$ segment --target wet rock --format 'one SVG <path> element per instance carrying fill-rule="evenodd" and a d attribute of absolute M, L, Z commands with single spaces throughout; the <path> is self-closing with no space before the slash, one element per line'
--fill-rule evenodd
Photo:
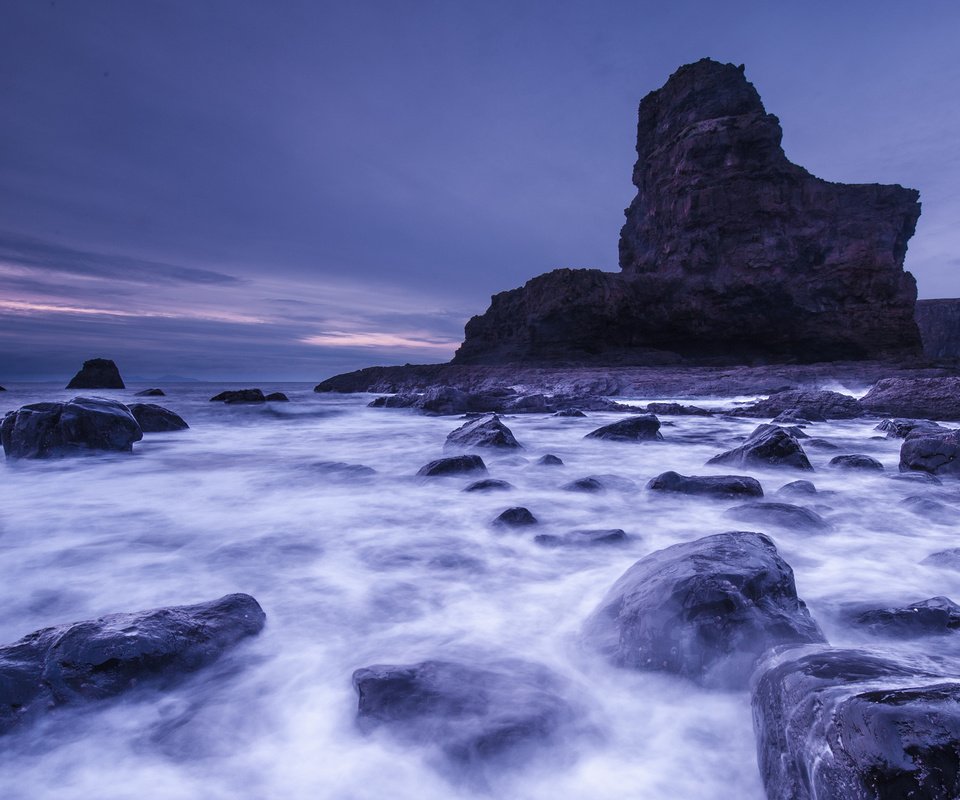
<path fill-rule="evenodd" d="M 135 396 L 140 397 L 154 397 L 165 396 L 165 392 L 161 389 L 157 388 L 149 388 L 135 393 Z"/>
<path fill-rule="evenodd" d="M 810 422 L 824 421 L 830 419 L 850 419 L 863 416 L 864 410 L 857 398 L 836 392 L 823 390 L 790 390 L 776 393 L 739 412 L 741 416 L 758 417 L 773 417 L 785 413 Z"/>
<path fill-rule="evenodd" d="M 943 481 L 932 474 L 924 472 L 908 472 L 906 473 L 892 474 L 886 475 L 887 479 L 900 482 L 909 482 L 923 484 L 942 485 Z"/>
<path fill-rule="evenodd" d="M 566 409 L 560 410 L 554 413 L 553 416 L 558 417 L 570 417 L 583 418 L 587 416 L 584 412 L 578 409 L 572 408 L 570 409 Z"/>
<path fill-rule="evenodd" d="M 505 527 L 520 527 L 538 524 L 536 517 L 525 507 L 511 507 L 502 512 L 493 522 L 494 525 Z"/>
<path fill-rule="evenodd" d="M 902 502 L 903 506 L 927 520 L 944 524 L 950 524 L 960 521 L 960 511 L 943 503 L 928 497 L 915 495 L 905 498 Z"/>
<path fill-rule="evenodd" d="M 443 458 L 432 461 L 422 467 L 418 470 L 417 475 L 423 477 L 433 477 L 487 472 L 486 466 L 481 458 L 475 455 L 462 455 L 451 457 Z"/>
<path fill-rule="evenodd" d="M 838 450 L 840 446 L 830 441 L 822 438 L 812 437 L 804 442 L 804 446 L 809 448 L 821 450 Z"/>
<path fill-rule="evenodd" d="M 284 393 L 280 392 L 273 392 L 265 396 L 265 401 L 272 402 L 289 402 L 289 398 Z"/>
<path fill-rule="evenodd" d="M 900 660 L 885 652 L 804 647 L 774 651 L 759 667 L 753 681 L 752 704 L 760 772 L 769 800 L 814 800 L 821 797 L 841 800 L 902 800 L 907 797 L 943 800 L 960 796 L 960 770 L 957 763 L 960 746 L 960 684 L 953 680 L 956 670 L 919 658 Z"/>
<path fill-rule="evenodd" d="M 945 597 L 939 596 L 900 607 L 863 610 L 852 615 L 852 622 L 869 629 L 872 633 L 891 637 L 908 638 L 931 635 L 942 635 L 960 628 L 960 607 Z"/>
<path fill-rule="evenodd" d="M 660 422 L 655 415 L 642 415 L 625 419 L 602 427 L 588 434 L 584 438 L 600 439 L 616 441 L 655 441 L 663 438 L 659 432 Z"/>
<path fill-rule="evenodd" d="M 562 466 L 564 462 L 557 456 L 550 454 L 546 454 L 536 461 L 536 464 L 542 466 Z"/>
<path fill-rule="evenodd" d="M 210 399 L 211 402 L 223 402 L 227 404 L 256 403 L 262 403 L 267 400 L 261 389 L 257 388 L 252 389 L 234 390 L 228 390 L 220 393 Z"/>
<path fill-rule="evenodd" d="M 547 547 L 554 547 L 571 546 L 575 547 L 616 544 L 622 544 L 629 540 L 623 529 L 584 529 L 571 531 L 560 535 L 552 534 L 539 534 L 533 538 L 537 544 Z"/>
<path fill-rule="evenodd" d="M 211 602 L 132 613 L 114 614 L 94 620 L 39 630 L 10 645 L 0 648 L 0 733 L 55 706 L 85 702 L 114 696 L 149 681 L 166 685 L 214 661 L 224 652 L 245 638 L 260 633 L 266 617 L 256 600 L 248 595 L 232 594 Z"/>
<path fill-rule="evenodd" d="M 332 478 L 348 481 L 358 479 L 363 480 L 368 479 L 376 475 L 376 470 L 368 466 L 359 464 L 354 464 L 343 462 L 321 461 L 311 463 L 311 468 Z"/>
<path fill-rule="evenodd" d="M 936 475 L 960 475 L 960 430 L 952 430 L 945 433 L 925 433 L 915 436 L 911 433 L 901 446 L 899 468 L 901 472 L 912 471 L 921 471 Z"/>
<path fill-rule="evenodd" d="M 776 491 L 777 496 L 795 497 L 808 496 L 817 494 L 817 490 L 815 486 L 812 482 L 804 480 L 798 480 L 786 484 Z"/>
<path fill-rule="evenodd" d="M 178 415 L 170 410 L 155 404 L 137 403 L 129 406 L 130 411 L 144 433 L 176 431 L 188 429 L 189 425 Z"/>
<path fill-rule="evenodd" d="M 505 660 L 483 665 L 431 660 L 409 665 L 376 665 L 356 670 L 353 674 L 353 683 L 358 695 L 358 723 L 365 732 L 384 726 L 402 740 L 416 745 L 436 747 L 446 759 L 459 766 L 478 766 L 494 760 L 501 767 L 505 759 L 518 762 L 526 761 L 534 750 L 550 743 L 553 736 L 578 717 L 576 711 L 563 697 L 565 686 L 555 674 L 540 665 L 518 660 Z"/>
<path fill-rule="evenodd" d="M 501 480 L 488 478 L 474 482 L 468 485 L 463 491 L 468 492 L 482 492 L 512 490 L 514 488 L 511 483 Z"/>
<path fill-rule="evenodd" d="M 657 402 L 651 402 L 646 407 L 647 413 L 665 416 L 713 416 L 713 412 L 696 406 L 688 406 L 677 403 Z"/>
<path fill-rule="evenodd" d="M 743 497 L 763 497 L 763 491 L 760 483 L 752 477 L 731 475 L 713 476 L 684 476 L 669 470 L 650 480 L 646 485 L 647 490 L 722 498 Z"/>
<path fill-rule="evenodd" d="M 838 455 L 830 460 L 829 466 L 836 468 L 844 469 L 870 471 L 884 471 L 883 464 L 877 460 L 869 456 L 861 454 Z"/>
<path fill-rule="evenodd" d="M 924 565 L 960 570 L 960 548 L 951 548 L 932 553 L 922 560 L 920 563 Z"/>
<path fill-rule="evenodd" d="M 51 458 L 84 454 L 97 451 L 131 452 L 133 443 L 142 439 L 142 431 L 137 421 L 126 406 L 116 401 L 94 398 L 77 397 L 65 403 L 40 403 L 28 405 L 6 415 L 0 423 L 0 440 L 7 458 Z"/>
<path fill-rule="evenodd" d="M 929 420 L 922 420 L 895 418 L 882 420 L 874 429 L 878 431 L 885 432 L 888 439 L 898 438 L 903 439 L 915 431 L 920 430 L 933 433 L 945 432 L 949 430 Z"/>
<path fill-rule="evenodd" d="M 765 525 L 769 524 L 796 530 L 824 531 L 829 529 L 830 525 L 814 511 L 803 507 L 786 503 L 774 502 L 758 502 L 733 507 L 726 511 L 725 515 L 737 520 Z"/>
<path fill-rule="evenodd" d="M 710 686 L 744 687 L 755 659 L 775 645 L 823 642 L 823 635 L 797 594 L 792 569 L 779 555 L 772 541 L 763 534 L 733 531 L 675 545 L 641 558 L 617 581 L 583 627 L 586 642 L 621 667 L 672 672 Z"/>
<path fill-rule="evenodd" d="M 601 481 L 593 477 L 585 477 L 570 482 L 561 486 L 561 489 L 567 491 L 573 491 L 591 493 L 596 493 L 605 491 L 605 487 Z"/>
<path fill-rule="evenodd" d="M 445 448 L 461 448 L 465 449 L 477 447 L 507 449 L 521 449 L 522 447 L 509 429 L 496 414 L 490 417 L 471 420 L 453 431 L 447 436 Z"/>
<path fill-rule="evenodd" d="M 780 466 L 812 471 L 812 467 L 803 449 L 794 435 L 781 427 L 772 425 L 761 425 L 756 428 L 742 445 L 712 458 L 707 463 L 708 465 L 727 464 L 748 468 L 758 466 Z"/>
<path fill-rule="evenodd" d="M 68 389 L 124 389 L 125 387 L 116 364 L 112 360 L 96 358 L 84 362 L 82 368 L 70 381 L 66 387 Z"/>
<path fill-rule="evenodd" d="M 879 380 L 861 400 L 863 407 L 872 413 L 926 420 L 960 420 L 960 377 L 949 376 L 945 377 L 913 378 L 888 378 Z"/>

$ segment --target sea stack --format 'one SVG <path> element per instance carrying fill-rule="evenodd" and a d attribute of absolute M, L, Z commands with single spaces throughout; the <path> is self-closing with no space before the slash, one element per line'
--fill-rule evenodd
<path fill-rule="evenodd" d="M 125 386 L 115 363 L 108 359 L 96 358 L 84 362 L 80 371 L 71 379 L 66 388 L 71 389 L 124 389 Z"/>
<path fill-rule="evenodd" d="M 562 269 L 534 278 L 523 287 L 495 295 L 487 312 L 467 322 L 465 340 L 453 359 L 460 364 L 555 363 L 629 364 L 809 362 L 913 357 L 921 355 L 921 340 L 914 317 L 916 282 L 902 264 L 920 213 L 919 192 L 896 185 L 831 183 L 788 161 L 781 146 L 782 131 L 777 117 L 767 113 L 755 87 L 746 80 L 743 67 L 704 59 L 678 68 L 663 87 L 645 96 L 639 106 L 636 163 L 632 178 L 638 192 L 627 210 L 619 244 L 620 273 Z"/>

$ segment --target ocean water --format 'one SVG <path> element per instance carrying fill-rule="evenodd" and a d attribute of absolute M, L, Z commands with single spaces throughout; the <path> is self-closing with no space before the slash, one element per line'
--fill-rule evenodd
<path fill-rule="evenodd" d="M 869 638 L 844 624 L 837 611 L 844 603 L 905 603 L 939 595 L 960 598 L 960 573 L 918 563 L 931 552 L 960 545 L 960 517 L 932 522 L 902 504 L 909 495 L 925 495 L 956 509 L 960 502 L 957 486 L 894 481 L 900 444 L 873 431 L 874 420 L 811 424 L 807 432 L 835 443 L 839 450 L 807 449 L 816 473 L 751 469 L 768 496 L 794 478 L 811 478 L 823 493 L 803 503 L 832 523 L 831 532 L 814 533 L 737 523 L 724 514 L 735 503 L 644 492 L 645 481 L 667 469 L 694 475 L 737 471 L 703 466 L 706 459 L 737 444 L 759 421 L 666 416 L 661 443 L 626 444 L 585 439 L 583 435 L 621 415 L 596 413 L 584 419 L 529 415 L 503 418 L 525 448 L 517 453 L 483 455 L 492 476 L 514 484 L 511 492 L 464 493 L 469 477 L 418 480 L 416 469 L 443 454 L 444 439 L 462 420 L 365 407 L 371 396 L 316 395 L 307 384 L 265 386 L 288 393 L 292 403 L 233 407 L 207 401 L 222 385 L 183 384 L 166 387 L 167 398 L 147 398 L 183 415 L 190 431 L 146 435 L 132 453 L 52 461 L 0 461 L 1 642 L 11 642 L 38 628 L 117 612 L 204 601 L 233 591 L 253 594 L 267 613 L 267 627 L 217 662 L 164 693 L 145 687 L 115 700 L 52 712 L 36 724 L 0 739 L 0 798 L 21 798 L 305 798 L 435 800 L 463 797 L 617 799 L 761 800 L 764 796 L 757 769 L 748 692 L 707 691 L 676 677 L 614 669 L 580 646 L 580 626 L 616 579 L 639 558 L 664 546 L 727 530 L 764 530 L 795 570 L 798 589 L 832 643 L 956 650 L 952 640 L 922 640 L 904 646 Z M 432 749 L 358 729 L 351 673 L 368 664 L 414 662 L 430 658 L 470 661 L 522 657 L 558 672 L 588 725 L 554 740 L 531 762 L 488 774 L 484 786 L 436 768 Z M 623 528 L 631 539 L 621 546 L 541 548 L 532 537 L 584 528 Z M 52 387 L 12 385 L 0 398 L 0 411 L 76 394 Z M 828 459 L 840 453 L 867 453 L 885 464 L 883 475 L 829 470 Z M 506 531 L 489 526 L 500 510 L 525 505 L 540 519 L 539 527 Z M 562 491 L 560 485 L 587 475 L 617 475 L 619 488 L 594 495 Z M 320 462 L 346 462 L 377 470 L 366 477 L 328 471 Z M 544 453 L 559 455 L 566 465 L 550 469 L 533 464 Z M 131 391 L 89 393 L 133 402 Z"/>

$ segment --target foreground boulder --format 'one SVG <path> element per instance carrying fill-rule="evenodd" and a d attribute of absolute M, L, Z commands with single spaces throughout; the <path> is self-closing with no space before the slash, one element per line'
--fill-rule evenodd
<path fill-rule="evenodd" d="M 203 604 L 162 608 L 144 612 L 115 614 L 89 621 L 39 630 L 10 645 L 0 648 L 0 734 L 52 707 L 112 697 L 149 681 L 168 684 L 216 660 L 221 654 L 244 638 L 257 634 L 264 626 L 265 614 L 254 598 L 244 594 L 233 594 Z"/>
<path fill-rule="evenodd" d="M 28 405 L 6 415 L 0 424 L 0 440 L 7 458 L 51 458 L 83 454 L 100 451 L 131 452 L 133 443 L 142 439 L 142 431 L 136 419 L 125 405 L 112 400 L 78 397 L 64 403 L 40 403 Z"/>
<path fill-rule="evenodd" d="M 477 455 L 462 455 L 458 456 L 438 459 L 430 462 L 419 469 L 417 475 L 421 477 L 433 477 L 479 473 L 486 474 L 487 470 L 483 460 Z"/>
<path fill-rule="evenodd" d="M 861 400 L 863 407 L 872 413 L 929 420 L 960 420 L 960 377 L 949 376 L 928 378 L 889 378 L 879 380 Z"/>
<path fill-rule="evenodd" d="M 775 650 L 758 668 L 753 681 L 752 699 L 759 768 L 769 800 L 903 800 L 907 798 L 946 800 L 960 796 L 960 682 L 956 682 L 957 667 L 918 659 L 900 660 L 886 653 L 814 647 Z"/>
<path fill-rule="evenodd" d="M 83 362 L 82 368 L 70 381 L 66 387 L 68 389 L 124 389 L 125 387 L 116 364 L 112 360 L 98 358 Z"/>
<path fill-rule="evenodd" d="M 789 467 L 804 470 L 813 469 L 802 447 L 794 434 L 778 425 L 759 425 L 741 446 L 716 456 L 708 461 L 707 465 L 732 465 L 746 468 L 760 466 Z"/>
<path fill-rule="evenodd" d="M 266 397 L 260 388 L 253 388 L 252 389 L 234 390 L 227 390 L 216 395 L 209 400 L 212 402 L 223 402 L 227 404 L 252 403 L 261 403 L 266 402 Z"/>
<path fill-rule="evenodd" d="M 477 447 L 507 449 L 521 449 L 522 447 L 509 429 L 496 414 L 488 418 L 482 418 L 469 421 L 453 431 L 447 436 L 445 448 L 455 448 L 468 449 Z"/>
<path fill-rule="evenodd" d="M 602 427 L 588 434 L 583 438 L 591 438 L 618 441 L 657 441 L 663 438 L 659 431 L 661 424 L 655 415 L 642 415 L 625 419 Z"/>
<path fill-rule="evenodd" d="M 862 416 L 864 409 L 856 398 L 836 392 L 823 390 L 789 390 L 772 394 L 765 399 L 737 413 L 742 416 L 765 418 L 772 418 L 781 415 L 811 422 L 823 421 L 833 419 L 850 419 Z"/>
<path fill-rule="evenodd" d="M 943 433 L 925 431 L 913 431 L 901 445 L 899 468 L 901 472 L 920 471 L 935 475 L 960 475 L 960 430 L 950 430 Z"/>
<path fill-rule="evenodd" d="M 384 727 L 403 741 L 435 748 L 448 761 L 460 767 L 478 767 L 495 760 L 498 766 L 525 761 L 579 715 L 563 696 L 565 686 L 559 677 L 541 665 L 519 660 L 504 660 L 481 666 L 451 661 L 431 660 L 409 665 L 376 665 L 355 670 L 352 683 L 358 695 L 358 721 L 363 731 Z"/>
<path fill-rule="evenodd" d="M 145 433 L 177 431 L 188 429 L 189 425 L 176 413 L 156 404 L 139 403 L 129 406 L 130 411 L 140 426 L 141 430 Z"/>
<path fill-rule="evenodd" d="M 763 490 L 758 480 L 748 476 L 725 475 L 717 476 L 684 476 L 669 470 L 650 480 L 646 485 L 647 490 L 721 498 L 750 497 L 763 497 Z"/>
<path fill-rule="evenodd" d="M 777 644 L 798 644 L 824 641 L 822 633 L 797 595 L 792 571 L 769 538 L 759 533 L 729 532 L 667 547 L 636 562 L 614 585 L 584 626 L 585 642 L 609 658 L 617 666 L 675 673 L 709 686 L 744 687 L 755 659 Z"/>

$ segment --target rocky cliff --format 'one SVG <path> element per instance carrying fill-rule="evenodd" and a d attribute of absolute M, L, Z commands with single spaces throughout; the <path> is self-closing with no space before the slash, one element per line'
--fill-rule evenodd
<path fill-rule="evenodd" d="M 602 364 L 729 363 L 885 358 L 920 355 L 920 338 L 914 318 L 916 283 L 902 265 L 921 210 L 916 190 L 875 184 L 847 185 L 823 181 L 785 158 L 778 118 L 767 113 L 755 88 L 746 79 L 742 68 L 705 59 L 679 68 L 662 88 L 647 95 L 640 104 L 634 182 L 638 193 L 628 209 L 620 240 L 620 274 L 589 270 L 558 270 L 535 278 L 521 288 L 496 295 L 487 313 L 471 319 L 453 363 L 472 364 L 557 362 Z"/>
<path fill-rule="evenodd" d="M 916 305 L 916 320 L 922 337 L 924 353 L 928 358 L 940 361 L 960 360 L 960 299 L 919 300 Z"/>

